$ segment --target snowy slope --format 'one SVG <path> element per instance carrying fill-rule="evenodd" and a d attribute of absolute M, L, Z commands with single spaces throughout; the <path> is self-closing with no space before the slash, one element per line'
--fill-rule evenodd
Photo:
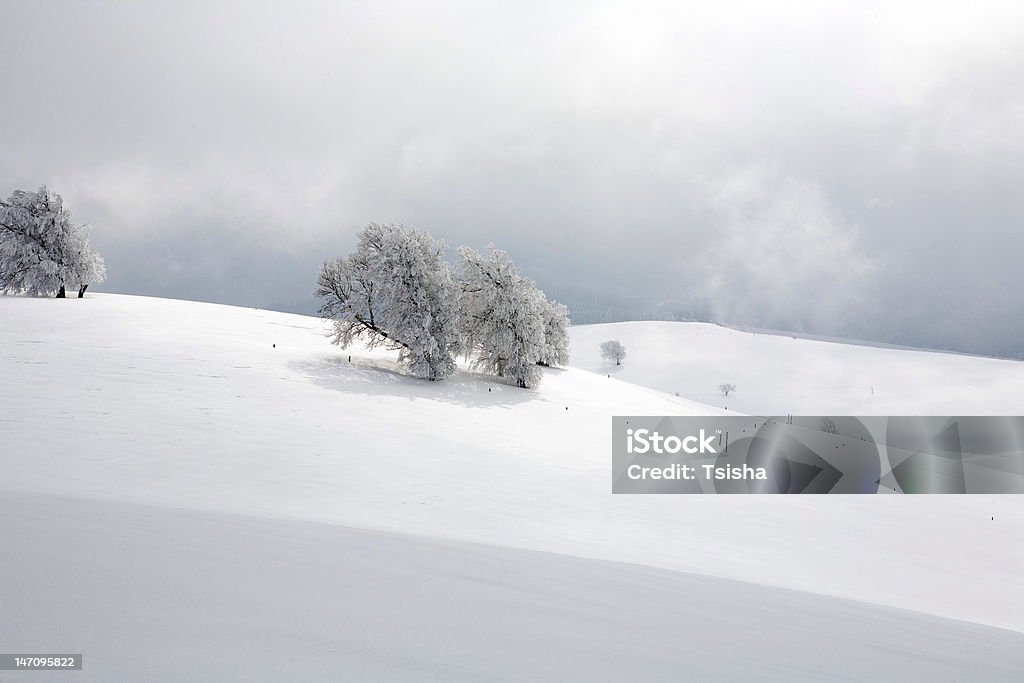
<path fill-rule="evenodd" d="M 9 650 L 83 653 L 83 669 L 73 674 L 0 674 L 1 680 L 144 681 L 509 681 L 792 681 L 797 680 L 1012 681 L 1024 667 L 1024 634 L 838 599 L 703 576 L 566 556 L 313 524 L 0 491 L 0 517 L 6 524 L 0 563 L 0 642 Z"/>
<path fill-rule="evenodd" d="M 1024 415 L 1024 362 L 927 351 L 893 349 L 745 332 L 707 323 L 651 322 L 626 322 L 571 327 L 572 365 L 693 400 L 756 415 Z M 614 338 L 626 345 L 628 356 L 621 367 L 600 359 L 599 343 Z M 723 383 L 735 384 L 737 391 L 726 400 L 717 389 Z"/>
<path fill-rule="evenodd" d="M 186 302 L 99 294 L 82 301 L 0 298 L 0 490 L 79 496 L 282 519 L 322 522 L 649 565 L 846 598 L 1024 631 L 1024 505 L 1012 497 L 834 497 L 820 498 L 611 496 L 609 435 L 612 414 L 698 414 L 717 409 L 581 370 L 549 370 L 538 391 L 519 390 L 465 372 L 439 385 L 409 379 L 396 372 L 389 353 L 342 352 L 327 344 L 320 320 L 272 312 Z M 730 360 L 737 386 L 772 358 L 737 355 Z M 913 398 L 906 394 L 903 410 L 912 412 Z"/>

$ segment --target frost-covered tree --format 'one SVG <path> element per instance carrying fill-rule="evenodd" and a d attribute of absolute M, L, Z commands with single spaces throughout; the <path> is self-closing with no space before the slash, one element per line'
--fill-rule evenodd
<path fill-rule="evenodd" d="M 618 340 L 609 340 L 600 345 L 601 356 L 606 360 L 615 361 L 616 365 L 621 365 L 622 361 L 626 358 L 626 349 Z"/>
<path fill-rule="evenodd" d="M 462 297 L 462 333 L 467 354 L 476 354 L 473 366 L 504 378 L 522 388 L 536 387 L 543 375 L 537 363 L 542 357 L 545 341 L 544 298 L 532 281 L 522 276 L 504 251 L 498 250 L 491 245 L 483 253 L 464 246 L 459 249 L 460 262 L 459 273 Z"/>
<path fill-rule="evenodd" d="M 829 417 L 824 417 L 821 421 L 820 425 L 821 431 L 832 435 L 834 445 L 838 445 L 840 431 L 836 422 Z"/>
<path fill-rule="evenodd" d="M 89 245 L 87 234 L 82 230 L 78 230 L 66 244 L 70 273 L 66 283 L 78 288 L 78 298 L 83 298 L 87 289 L 91 284 L 103 281 L 106 275 L 105 261 Z"/>
<path fill-rule="evenodd" d="M 0 201 L 0 292 L 25 293 L 35 296 L 50 296 L 65 297 L 67 288 L 77 287 L 79 299 L 83 297 L 88 286 L 106 279 L 103 259 L 90 247 L 86 226 L 72 222 L 70 212 L 64 207 L 62 197 L 43 186 L 36 192 L 14 191 L 6 201 Z"/>
<path fill-rule="evenodd" d="M 327 261 L 320 270 L 316 295 L 324 300 L 320 314 L 334 321 L 333 342 L 345 349 L 357 339 L 364 339 L 370 348 L 380 346 L 399 351 L 399 359 L 414 375 L 433 381 L 440 380 L 454 373 L 460 346 L 458 319 L 458 288 L 450 265 L 443 259 L 444 243 L 419 230 L 401 225 L 386 225 L 373 223 L 360 232 L 356 251 L 347 258 Z"/>
<path fill-rule="evenodd" d="M 542 312 L 544 323 L 544 341 L 538 364 L 543 366 L 564 365 L 569 362 L 569 340 L 568 329 L 569 319 L 568 308 L 564 305 L 544 298 L 542 302 Z M 542 292 L 537 292 L 543 297 Z"/>
<path fill-rule="evenodd" d="M 735 392 L 736 386 L 730 383 L 727 383 L 719 385 L 719 391 L 724 397 L 728 397 L 730 393 Z"/>

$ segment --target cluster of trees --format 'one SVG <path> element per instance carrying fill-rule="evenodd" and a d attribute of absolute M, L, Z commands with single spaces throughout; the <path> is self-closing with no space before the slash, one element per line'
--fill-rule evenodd
<path fill-rule="evenodd" d="M 319 273 L 316 295 L 322 299 L 321 315 L 334 321 L 333 341 L 344 349 L 359 338 L 372 347 L 380 346 L 399 351 L 399 359 L 415 375 L 436 382 L 454 373 L 459 353 L 471 359 L 474 368 L 498 375 L 521 388 L 535 387 L 543 376 L 539 367 L 568 363 L 568 310 L 564 305 L 548 300 L 535 283 L 522 275 L 505 252 L 491 246 L 481 253 L 465 246 L 458 250 L 458 267 L 452 267 L 444 258 L 445 244 L 420 230 L 401 225 L 372 223 L 360 232 L 356 249 L 349 257 L 326 261 Z"/>
<path fill-rule="evenodd" d="M 103 259 L 90 247 L 86 226 L 72 222 L 69 210 L 64 207 L 62 197 L 43 186 L 37 192 L 15 191 L 5 200 L 0 200 L 0 293 L 23 293 L 35 296 L 50 296 L 65 297 L 67 289 L 77 288 L 79 298 L 83 297 L 88 286 L 106 279 Z"/>

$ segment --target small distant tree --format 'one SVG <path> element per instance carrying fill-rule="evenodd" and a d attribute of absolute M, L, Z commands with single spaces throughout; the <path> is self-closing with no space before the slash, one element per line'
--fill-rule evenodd
<path fill-rule="evenodd" d="M 320 270 L 316 295 L 324 300 L 320 316 L 334 320 L 333 342 L 345 349 L 358 339 L 364 339 L 370 348 L 380 345 L 399 352 L 399 359 L 417 376 L 433 381 L 440 380 L 454 373 L 460 345 L 458 326 L 458 291 L 451 268 L 443 258 L 444 244 L 424 232 L 401 225 L 387 225 L 372 223 L 359 233 L 356 251 L 346 258 L 327 261 Z"/>
<path fill-rule="evenodd" d="M 735 392 L 737 387 L 730 383 L 727 383 L 719 385 L 719 391 L 724 397 L 728 397 L 730 393 Z"/>
<path fill-rule="evenodd" d="M 506 253 L 491 246 L 481 253 L 467 247 L 460 247 L 459 279 L 461 284 L 462 322 L 462 337 L 467 355 L 475 354 L 473 367 L 495 374 L 522 388 L 536 387 L 543 376 L 537 364 L 545 355 L 545 299 L 533 282 L 522 276 Z"/>
<path fill-rule="evenodd" d="M 549 301 L 544 298 L 541 307 L 544 324 L 544 341 L 537 364 L 543 366 L 566 365 L 569 360 L 569 337 L 568 333 L 569 317 L 568 308 L 564 305 L 553 301 Z M 538 294 L 543 298 L 543 293 L 538 290 Z"/>
<path fill-rule="evenodd" d="M 835 421 L 828 417 L 826 417 L 821 420 L 820 425 L 821 430 L 824 432 L 832 435 L 834 444 L 838 445 L 839 428 Z"/>
<path fill-rule="evenodd" d="M 79 298 L 83 297 L 89 285 L 104 280 L 106 272 L 103 260 L 90 246 L 87 227 L 73 222 L 70 213 L 64 206 L 62 197 L 43 186 L 37 192 L 14 191 L 6 201 L 0 201 L 0 291 L 4 292 L 64 298 L 68 288 L 77 288 Z"/>
<path fill-rule="evenodd" d="M 626 349 L 618 340 L 609 340 L 600 345 L 601 354 L 603 359 L 613 361 L 618 365 L 621 365 L 627 354 Z"/>

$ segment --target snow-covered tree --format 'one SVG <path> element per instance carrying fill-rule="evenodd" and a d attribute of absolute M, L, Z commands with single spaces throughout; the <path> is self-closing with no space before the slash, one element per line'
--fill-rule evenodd
<path fill-rule="evenodd" d="M 724 397 L 728 397 L 730 393 L 735 392 L 736 386 L 730 383 L 727 383 L 719 385 L 719 391 Z"/>
<path fill-rule="evenodd" d="M 569 340 L 568 329 L 569 319 L 568 308 L 564 305 L 544 298 L 542 302 L 542 311 L 544 322 L 544 342 L 538 362 L 542 366 L 565 365 L 569 360 Z M 537 292 L 543 297 L 542 292 Z"/>
<path fill-rule="evenodd" d="M 832 435 L 834 445 L 838 446 L 840 430 L 836 422 L 829 417 L 825 417 L 821 420 L 820 425 L 821 431 Z"/>
<path fill-rule="evenodd" d="M 90 247 L 86 226 L 72 222 L 70 212 L 64 208 L 62 197 L 43 186 L 36 192 L 15 191 L 6 201 L 0 201 L 0 291 L 33 295 L 65 297 L 67 288 L 77 287 L 79 298 L 83 297 L 87 287 L 106 278 L 104 260 Z"/>
<path fill-rule="evenodd" d="M 606 360 L 615 361 L 616 365 L 621 365 L 622 361 L 626 358 L 626 349 L 618 340 L 609 340 L 600 345 L 601 356 Z"/>
<path fill-rule="evenodd" d="M 67 260 L 70 264 L 68 277 L 65 283 L 78 288 L 78 298 L 83 298 L 88 287 L 94 283 L 102 282 L 106 276 L 106 270 L 104 260 L 90 246 L 86 232 L 80 229 L 73 234 L 66 244 Z"/>
<path fill-rule="evenodd" d="M 473 366 L 504 378 L 522 388 L 536 387 L 543 375 L 537 363 L 542 357 L 545 341 L 544 298 L 532 281 L 523 277 L 505 252 L 491 246 L 483 253 L 467 247 L 459 248 L 462 300 L 462 333 L 467 354 L 476 353 Z"/>
<path fill-rule="evenodd" d="M 399 351 L 399 359 L 414 375 L 434 381 L 445 378 L 455 371 L 460 345 L 458 322 L 458 288 L 450 265 L 443 259 L 444 243 L 419 230 L 401 225 L 386 225 L 373 223 L 359 233 L 357 250 L 346 258 L 326 262 L 320 271 L 316 295 L 325 300 L 320 311 L 322 316 L 334 320 L 333 342 L 345 349 L 357 339 L 364 339 L 370 348 L 380 346 Z"/>

